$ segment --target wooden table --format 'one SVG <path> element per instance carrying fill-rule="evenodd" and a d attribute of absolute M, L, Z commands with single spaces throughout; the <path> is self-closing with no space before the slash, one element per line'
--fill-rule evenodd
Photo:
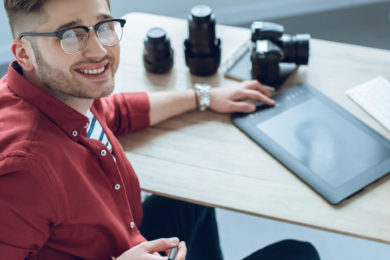
<path fill-rule="evenodd" d="M 264 217 L 382 242 L 390 243 L 390 175 L 372 185 L 363 192 L 337 206 L 332 206 L 293 174 L 231 124 L 229 115 L 222 115 L 209 112 L 202 113 L 194 111 L 177 117 L 143 131 L 119 138 L 139 177 L 142 189 L 149 192 L 201 204 L 228 209 Z M 132 13 L 125 16 L 127 22 L 121 45 L 121 60 L 116 79 L 116 92 L 182 90 L 190 88 L 194 83 L 207 82 L 218 88 L 238 83 L 225 77 L 220 72 L 210 77 L 197 77 L 190 74 L 184 60 L 183 41 L 188 35 L 187 24 L 185 20 L 140 13 Z M 382 127 L 355 104 L 344 95 L 346 90 L 379 75 L 390 79 L 390 51 L 313 39 L 311 43 L 310 66 L 301 66 L 297 72 L 289 78 L 284 87 L 290 86 L 302 81 L 310 83 L 390 140 L 390 133 Z M 167 32 L 175 53 L 174 67 L 171 72 L 163 75 L 156 75 L 145 72 L 142 61 L 143 41 L 149 28 L 157 26 L 164 28 Z M 251 36 L 249 30 L 240 28 L 218 25 L 217 34 L 222 40 L 222 64 Z"/>

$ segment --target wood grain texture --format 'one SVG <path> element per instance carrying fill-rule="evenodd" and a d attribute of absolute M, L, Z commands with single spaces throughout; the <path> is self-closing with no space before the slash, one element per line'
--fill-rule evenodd
<path fill-rule="evenodd" d="M 202 204 L 229 209 L 274 219 L 387 243 L 390 243 L 390 175 L 370 186 L 363 192 L 337 206 L 332 206 L 276 160 L 231 124 L 229 115 L 222 115 L 209 112 L 202 113 L 194 111 L 178 116 L 149 129 L 118 138 L 139 177 L 142 189 L 153 193 Z M 187 36 L 187 22 L 184 20 L 140 13 L 132 13 L 125 16 L 127 22 L 121 45 L 121 60 L 116 79 L 116 92 L 145 91 L 184 90 L 199 82 L 207 82 L 216 87 L 221 87 L 238 83 L 224 77 L 220 72 L 210 77 L 202 78 L 191 75 L 184 61 L 183 41 Z M 284 88 L 302 81 L 310 83 L 381 134 L 390 140 L 390 133 L 386 130 L 344 95 L 346 90 L 372 78 L 381 75 L 390 80 L 390 51 L 313 39 L 311 43 L 310 66 L 302 66 L 285 84 Z M 168 74 L 156 75 L 145 72 L 142 61 L 143 42 L 147 30 L 155 26 L 164 28 L 168 34 L 175 52 L 174 68 Z M 224 26 L 218 26 L 217 35 L 222 38 L 223 49 L 222 60 L 226 61 L 250 36 L 250 32 L 246 29 Z"/>

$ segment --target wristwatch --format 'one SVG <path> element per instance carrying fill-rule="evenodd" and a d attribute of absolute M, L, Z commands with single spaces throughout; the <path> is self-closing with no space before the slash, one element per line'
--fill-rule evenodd
<path fill-rule="evenodd" d="M 200 84 L 198 83 L 194 85 L 195 90 L 199 91 L 200 96 L 199 107 L 200 111 L 205 111 L 210 105 L 210 90 L 211 86 L 207 84 Z"/>

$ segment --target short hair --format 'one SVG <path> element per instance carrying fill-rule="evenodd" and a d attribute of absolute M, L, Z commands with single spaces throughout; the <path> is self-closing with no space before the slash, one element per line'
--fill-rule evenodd
<path fill-rule="evenodd" d="M 17 21 L 21 21 L 21 17 L 26 17 L 24 16 L 29 15 L 39 14 L 43 12 L 43 5 L 49 0 L 4 0 L 4 7 L 6 11 L 8 16 L 9 22 L 14 39 L 18 37 L 19 32 L 17 32 Z M 110 0 L 106 0 L 109 8 L 110 8 Z M 25 29 L 29 30 L 29 28 L 22 28 Z"/>

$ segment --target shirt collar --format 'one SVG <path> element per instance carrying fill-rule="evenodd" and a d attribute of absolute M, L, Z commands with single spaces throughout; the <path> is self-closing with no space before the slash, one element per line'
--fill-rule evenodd
<path fill-rule="evenodd" d="M 10 62 L 7 78 L 9 89 L 29 103 L 35 106 L 44 114 L 63 130 L 68 135 L 73 139 L 78 140 L 81 134 L 86 136 L 86 126 L 88 122 L 88 118 L 84 115 L 75 110 L 54 97 L 46 91 L 31 82 L 22 75 L 23 73 L 21 68 L 17 61 Z"/>

